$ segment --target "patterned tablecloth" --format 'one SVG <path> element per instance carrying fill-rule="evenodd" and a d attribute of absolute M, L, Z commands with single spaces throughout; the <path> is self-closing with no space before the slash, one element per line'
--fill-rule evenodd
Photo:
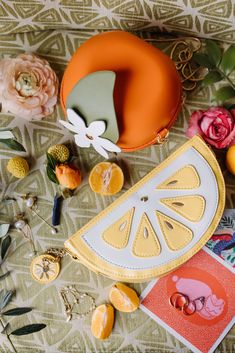
<path fill-rule="evenodd" d="M 94 30 L 98 29 L 102 30 L 119 29 L 129 31 L 142 30 L 155 31 L 168 31 L 179 32 L 206 38 L 211 38 L 223 41 L 234 42 L 235 38 L 234 5 L 234 0 L 124 0 L 18 0 L 0 0 L 0 35 L 56 29 L 62 30 L 67 29 Z"/>
<path fill-rule="evenodd" d="M 27 353 L 53 353 L 62 352 L 67 353 L 102 352 L 131 352 L 188 353 L 188 349 L 140 310 L 128 315 L 117 312 L 113 333 L 107 341 L 99 342 L 90 333 L 90 316 L 83 319 L 66 322 L 58 290 L 65 285 L 76 284 L 78 290 L 87 292 L 94 296 L 97 304 L 107 301 L 109 288 L 113 281 L 97 275 L 68 258 L 63 259 L 60 277 L 50 285 L 41 285 L 33 281 L 29 272 L 30 260 L 28 256 L 30 250 L 27 241 L 16 231 L 12 230 L 11 235 L 14 240 L 9 256 L 2 269 L 11 269 L 11 275 L 0 283 L 1 288 L 16 289 L 16 295 L 11 305 L 32 306 L 34 310 L 23 317 L 11 321 L 12 328 L 17 328 L 21 319 L 24 323 L 43 322 L 47 324 L 47 328 L 38 333 L 13 339 L 18 352 Z M 12 128 L 19 141 L 26 147 L 27 153 L 23 153 L 30 161 L 30 175 L 22 180 L 17 180 L 6 173 L 6 165 L 9 158 L 17 154 L 1 146 L 0 155 L 1 159 L 0 180 L 1 191 L 9 195 L 20 195 L 28 192 L 38 196 L 38 208 L 41 216 L 50 223 L 51 219 L 53 198 L 57 190 L 55 185 L 47 179 L 45 171 L 45 153 L 49 146 L 58 143 L 68 143 L 76 156 L 84 178 L 81 187 L 76 191 L 75 196 L 63 202 L 63 215 L 59 233 L 53 236 L 48 227 L 37 218 L 27 215 L 32 228 L 37 249 L 43 251 L 52 246 L 62 247 L 64 240 L 113 201 L 115 197 L 102 197 L 91 192 L 87 180 L 88 172 L 102 159 L 91 149 L 82 150 L 74 145 L 72 136 L 68 131 L 66 135 L 56 121 L 64 115 L 58 103 L 55 113 L 48 118 L 39 122 L 27 122 L 9 114 L 0 116 L 0 127 Z M 11 56 L 29 50 L 37 53 L 49 61 L 60 77 L 75 49 L 93 34 L 94 30 L 78 31 L 46 30 L 48 31 L 11 34 L 1 37 L 0 46 L 4 57 Z M 213 87 L 197 93 L 189 95 L 178 119 L 171 131 L 170 141 L 162 147 L 154 146 L 135 153 L 121 154 L 117 157 L 125 171 L 125 184 L 122 192 L 128 189 L 175 149 L 186 140 L 185 131 L 190 113 L 196 109 L 207 109 Z M 235 327 L 218 347 L 216 352 L 233 353 L 235 348 Z M 227 207 L 233 208 L 235 195 L 234 178 L 225 171 L 227 191 Z M 19 201 L 13 205 L 7 205 L 4 212 L 13 216 L 24 211 L 23 203 Z M 11 353 L 7 343 L 1 335 L 0 352 Z M 133 285 L 139 293 L 147 284 Z M 224 151 L 217 156 L 223 168 Z"/>

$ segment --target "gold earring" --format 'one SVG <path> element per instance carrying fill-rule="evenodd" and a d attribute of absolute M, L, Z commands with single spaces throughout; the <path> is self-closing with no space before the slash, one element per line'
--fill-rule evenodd
<path fill-rule="evenodd" d="M 51 229 L 51 233 L 54 234 L 58 233 L 57 232 L 57 229 L 51 225 L 36 212 L 37 206 L 37 197 L 35 196 L 29 195 L 31 194 L 27 194 L 22 196 L 21 195 L 21 200 L 22 198 L 25 202 L 27 209 L 29 210 L 43 222 Z"/>
<path fill-rule="evenodd" d="M 25 215 L 21 213 L 16 216 L 16 219 L 14 223 L 14 227 L 23 234 L 23 235 L 30 243 L 32 250 L 33 251 L 29 254 L 29 258 L 30 257 L 36 256 L 37 252 L 34 242 L 32 230 L 24 216 Z"/>

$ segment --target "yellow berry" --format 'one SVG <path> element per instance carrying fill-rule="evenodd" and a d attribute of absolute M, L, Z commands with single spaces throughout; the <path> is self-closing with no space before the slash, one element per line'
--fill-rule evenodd
<path fill-rule="evenodd" d="M 112 306 L 108 304 L 102 304 L 95 309 L 92 316 L 91 329 L 93 336 L 101 340 L 106 339 L 110 334 L 112 330 L 114 322 L 114 310 Z"/>
<path fill-rule="evenodd" d="M 61 144 L 57 144 L 53 146 L 52 146 L 48 149 L 48 153 L 55 159 L 59 162 L 63 163 L 67 161 L 69 158 L 70 153 L 68 148 L 65 145 Z"/>
<path fill-rule="evenodd" d="M 110 291 L 109 296 L 110 301 L 115 308 L 120 311 L 125 312 L 132 312 L 136 310 L 139 306 L 140 301 L 139 298 L 134 290 L 127 286 L 121 283 L 115 283 L 117 284 L 113 285 Z"/>
<path fill-rule="evenodd" d="M 234 145 L 230 147 L 227 152 L 226 157 L 226 164 L 227 168 L 231 174 L 235 175 L 235 145 Z"/>
<path fill-rule="evenodd" d="M 11 174 L 17 178 L 23 178 L 27 176 L 29 172 L 29 167 L 28 163 L 24 158 L 20 157 L 14 157 L 9 160 L 7 165 L 7 169 Z"/>

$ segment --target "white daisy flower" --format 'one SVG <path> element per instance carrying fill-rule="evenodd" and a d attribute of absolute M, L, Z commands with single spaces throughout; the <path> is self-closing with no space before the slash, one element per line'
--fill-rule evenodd
<path fill-rule="evenodd" d="M 105 131 L 106 127 L 104 121 L 99 120 L 91 122 L 89 126 L 87 127 L 84 121 L 75 111 L 71 109 L 67 109 L 67 114 L 69 122 L 63 121 L 64 120 L 59 120 L 60 123 L 69 130 L 75 133 L 75 141 L 78 146 L 87 148 L 92 145 L 95 150 L 106 159 L 109 157 L 107 152 L 121 152 L 120 148 L 109 140 L 105 138 L 100 137 Z"/>

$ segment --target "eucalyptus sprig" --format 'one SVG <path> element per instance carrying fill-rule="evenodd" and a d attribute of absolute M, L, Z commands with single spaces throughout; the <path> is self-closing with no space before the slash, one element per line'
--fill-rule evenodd
<path fill-rule="evenodd" d="M 207 68 L 208 72 L 204 78 L 202 82 L 202 87 L 205 87 L 214 83 L 224 80 L 226 80 L 228 84 L 218 89 L 215 93 L 213 99 L 215 101 L 219 104 L 228 103 L 235 103 L 230 100 L 235 98 L 235 84 L 232 80 L 230 76 L 235 69 L 235 46 L 231 45 L 227 50 L 223 52 L 219 45 L 214 41 L 210 40 L 206 40 L 205 53 L 195 53 L 193 58 L 198 64 Z"/>
<path fill-rule="evenodd" d="M 8 310 L 4 310 L 5 308 L 10 302 L 15 292 L 13 290 L 9 290 L 7 291 L 1 290 L 0 293 L 0 323 L 2 327 L 2 329 L 1 334 L 5 335 L 7 338 L 11 346 L 15 353 L 17 353 L 17 351 L 12 341 L 12 336 L 21 336 L 37 332 L 45 328 L 46 326 L 45 324 L 39 323 L 26 325 L 21 327 L 14 330 L 10 330 L 10 323 L 5 324 L 3 320 L 4 320 L 5 317 L 18 316 L 28 313 L 32 311 L 32 308 L 28 307 L 19 307 Z"/>

